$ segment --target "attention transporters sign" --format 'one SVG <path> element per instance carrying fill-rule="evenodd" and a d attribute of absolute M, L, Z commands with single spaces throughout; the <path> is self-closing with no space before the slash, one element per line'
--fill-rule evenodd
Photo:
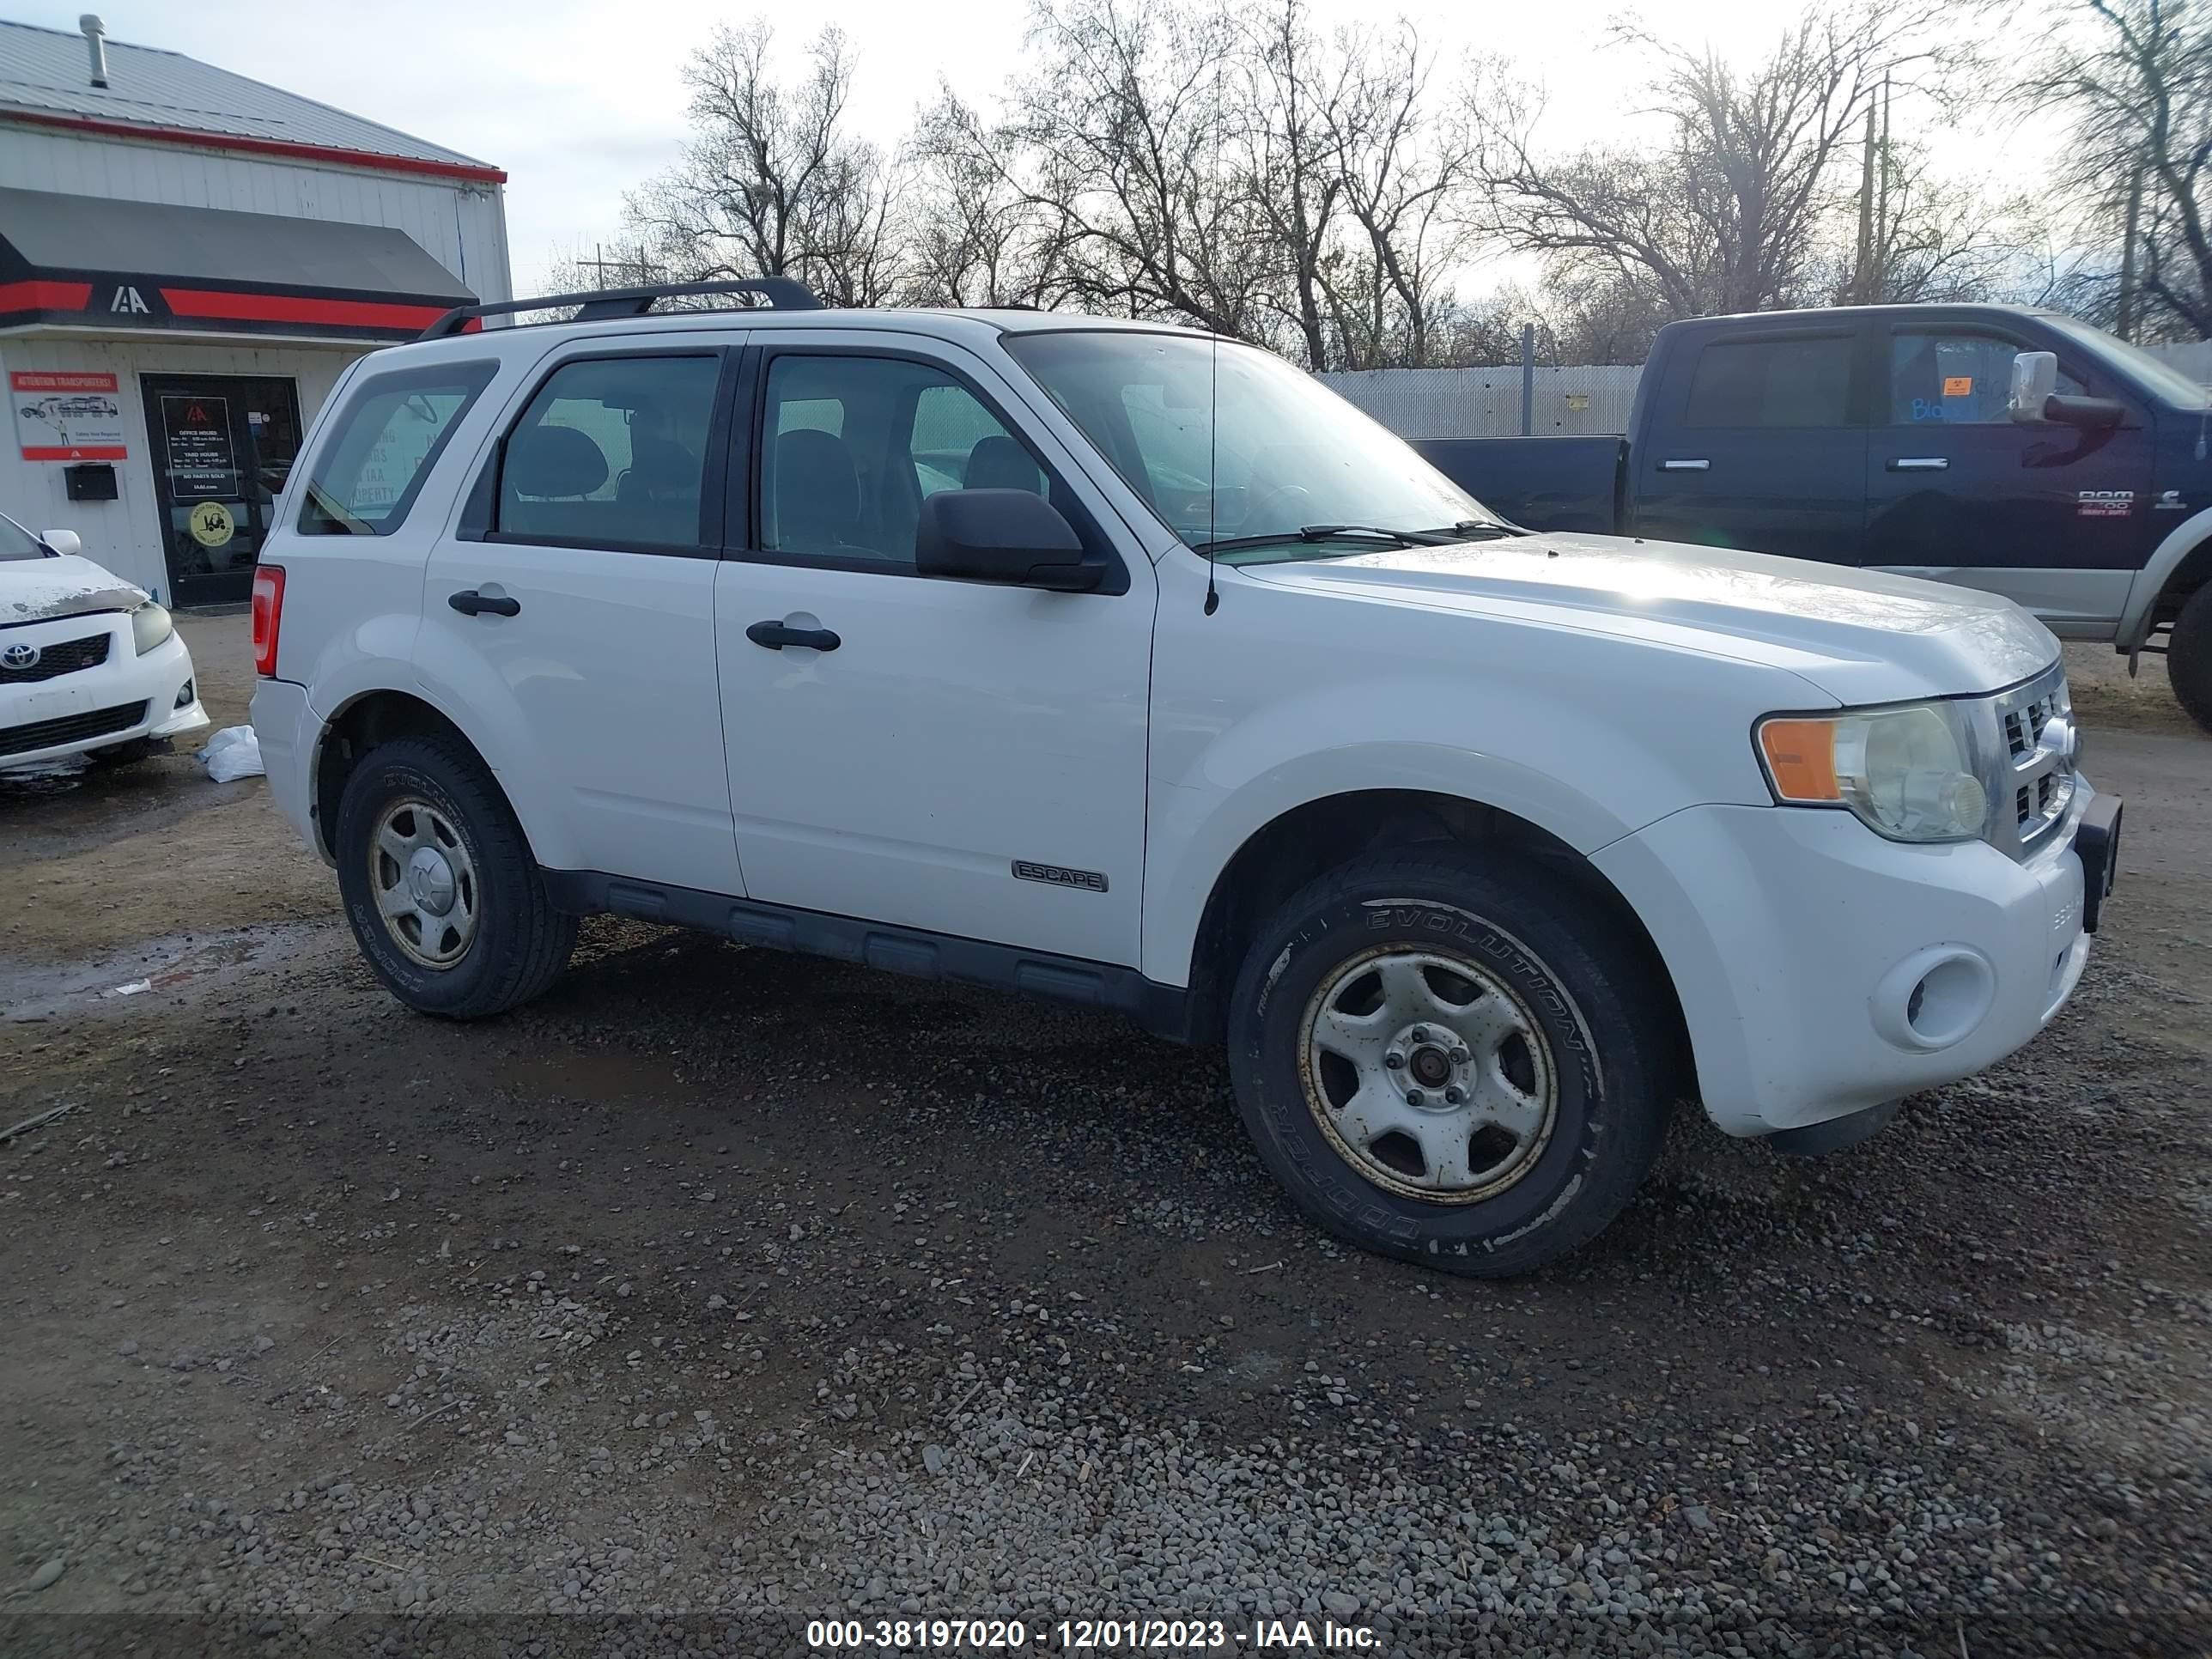
<path fill-rule="evenodd" d="M 127 453 L 117 374 L 92 372 L 15 371 L 9 374 L 9 391 L 22 459 L 33 461 L 122 460 Z"/>

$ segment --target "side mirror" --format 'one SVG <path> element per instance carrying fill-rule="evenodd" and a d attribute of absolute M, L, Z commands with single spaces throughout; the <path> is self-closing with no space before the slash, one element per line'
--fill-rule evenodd
<path fill-rule="evenodd" d="M 77 532 L 65 529 L 50 529 L 42 532 L 40 540 L 54 553 L 66 556 L 81 555 L 82 550 L 82 540 Z"/>
<path fill-rule="evenodd" d="M 1086 562 L 1080 540 L 1064 516 L 1041 495 L 1019 489 L 968 489 L 939 492 L 923 500 L 916 533 L 915 565 L 920 574 L 1064 592 L 1086 592 L 1098 586 L 1105 573 L 1101 566 Z"/>
<path fill-rule="evenodd" d="M 2008 401 L 2008 416 L 2014 422 L 2035 423 L 2049 420 L 2045 407 L 2056 391 L 2058 364 L 2056 354 L 2045 350 L 2018 353 L 2014 359 Z"/>

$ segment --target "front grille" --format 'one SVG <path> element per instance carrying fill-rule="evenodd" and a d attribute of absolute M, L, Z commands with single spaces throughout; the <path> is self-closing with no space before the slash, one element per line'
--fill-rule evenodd
<path fill-rule="evenodd" d="M 4 646 L 0 646 L 0 686 L 47 680 L 106 663 L 112 635 L 106 632 L 41 647 L 38 661 L 26 668 L 11 667 L 5 659 Z"/>
<path fill-rule="evenodd" d="M 2070 702 L 2062 665 L 2055 665 L 2033 680 L 1990 699 L 2003 753 L 1987 763 L 1996 774 L 1985 779 L 1996 801 L 2010 800 L 2012 811 L 1990 827 L 1990 838 L 2015 858 L 2027 858 L 2063 824 L 2076 789 Z"/>
<path fill-rule="evenodd" d="M 144 701 L 19 726 L 0 727 L 0 757 L 23 754 L 126 731 L 145 720 L 148 704 Z"/>
<path fill-rule="evenodd" d="M 2030 756 L 2039 745 L 2049 720 L 2057 710 L 2057 693 L 2044 693 L 2021 707 L 2008 712 L 2003 715 L 2006 740 L 2010 755 L 2016 760 Z"/>

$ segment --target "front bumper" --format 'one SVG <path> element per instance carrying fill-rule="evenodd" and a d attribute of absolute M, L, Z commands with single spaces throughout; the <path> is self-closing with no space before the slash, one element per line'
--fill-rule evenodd
<path fill-rule="evenodd" d="M 2080 781 L 2063 828 L 2022 863 L 1982 842 L 1920 846 L 1887 842 L 1844 811 L 1721 805 L 1686 809 L 1602 848 L 1594 860 L 1643 918 L 1668 967 L 1686 1019 L 1705 1109 L 1723 1132 L 1744 1137 L 1805 1128 L 1959 1079 L 1991 1066 L 2031 1040 L 2071 995 L 2087 962 L 2085 859 L 2073 846 L 2083 820 L 2104 816 L 2087 780 Z"/>
<path fill-rule="evenodd" d="M 11 684 L 0 671 L 0 771 L 70 758 L 143 738 L 167 738 L 205 726 L 210 721 L 198 699 L 193 663 L 181 635 L 175 635 L 141 657 L 135 649 L 129 616 L 121 612 L 104 612 L 21 625 L 5 629 L 4 642 L 51 648 L 102 632 L 109 635 L 106 659 L 97 665 L 43 680 Z"/>

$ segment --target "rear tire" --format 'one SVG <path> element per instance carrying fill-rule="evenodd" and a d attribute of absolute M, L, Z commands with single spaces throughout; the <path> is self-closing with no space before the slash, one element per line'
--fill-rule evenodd
<path fill-rule="evenodd" d="M 2178 702 L 2202 729 L 2212 733 L 2212 581 L 2209 581 L 2185 600 L 2169 635 L 2167 662 L 2170 680 Z"/>
<path fill-rule="evenodd" d="M 1358 859 L 1294 895 L 1254 944 L 1238 980 L 1230 1015 L 1230 1057 L 1238 1106 L 1264 1161 L 1303 1211 L 1335 1235 L 1368 1249 L 1471 1276 L 1505 1277 L 1533 1270 L 1595 1237 L 1627 1204 L 1656 1159 L 1674 1097 L 1674 1024 L 1657 967 L 1620 921 L 1540 864 L 1508 853 L 1442 845 Z"/>
<path fill-rule="evenodd" d="M 342 899 L 356 940 L 374 973 L 398 1000 L 421 1012 L 456 1019 L 477 1019 L 505 1012 L 538 995 L 560 975 L 574 946 L 578 919 L 555 909 L 513 809 L 482 764 L 461 745 L 439 738 L 407 738 L 374 748 L 356 766 L 341 793 L 334 836 Z"/>

